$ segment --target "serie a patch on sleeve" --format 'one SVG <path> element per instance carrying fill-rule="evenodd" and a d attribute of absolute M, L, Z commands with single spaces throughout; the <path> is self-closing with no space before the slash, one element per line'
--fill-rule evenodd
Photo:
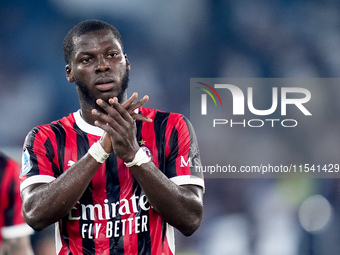
<path fill-rule="evenodd" d="M 30 159 L 30 156 L 28 150 L 26 149 L 23 154 L 22 157 L 22 167 L 20 177 L 21 177 L 26 174 L 30 171 L 32 167 Z"/>

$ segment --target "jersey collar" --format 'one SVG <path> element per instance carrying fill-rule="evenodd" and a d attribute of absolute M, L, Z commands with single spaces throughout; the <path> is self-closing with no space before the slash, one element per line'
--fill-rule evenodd
<path fill-rule="evenodd" d="M 75 120 L 76 123 L 81 130 L 89 134 L 95 135 L 97 136 L 101 136 L 104 134 L 104 130 L 103 130 L 100 128 L 89 124 L 82 118 L 81 114 L 81 110 L 79 108 L 79 110 L 73 113 Z M 138 113 L 140 108 L 136 108 L 133 112 Z"/>
<path fill-rule="evenodd" d="M 78 111 L 73 113 L 75 120 L 76 123 L 81 130 L 89 134 L 95 135 L 97 136 L 101 136 L 104 134 L 104 130 L 103 130 L 100 128 L 99 127 L 88 124 L 82 117 L 81 114 L 81 110 L 79 109 Z"/>

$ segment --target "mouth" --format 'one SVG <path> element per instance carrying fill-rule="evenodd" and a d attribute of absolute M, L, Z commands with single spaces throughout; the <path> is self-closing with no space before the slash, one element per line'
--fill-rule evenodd
<path fill-rule="evenodd" d="M 110 78 L 106 77 L 102 78 L 100 78 L 96 80 L 95 85 L 96 88 L 101 91 L 106 91 L 111 90 L 114 86 L 114 80 Z"/>

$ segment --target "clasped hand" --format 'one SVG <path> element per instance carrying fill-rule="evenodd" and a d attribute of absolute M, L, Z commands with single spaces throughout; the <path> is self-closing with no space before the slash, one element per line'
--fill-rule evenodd
<path fill-rule="evenodd" d="M 96 115 L 97 119 L 94 124 L 104 130 L 105 132 L 101 139 L 101 144 L 104 150 L 108 153 L 114 152 L 115 154 L 125 162 L 129 162 L 133 160 L 135 155 L 139 148 L 139 146 L 136 137 L 136 125 L 134 120 L 139 120 L 147 122 L 153 121 L 147 117 L 135 112 L 135 109 L 141 106 L 149 100 L 149 96 L 145 96 L 139 101 L 135 103 L 134 102 L 139 95 L 135 92 L 127 101 L 122 104 L 118 103 L 118 99 L 116 97 L 109 99 L 108 103 L 101 99 L 97 99 L 96 103 L 102 108 L 104 112 L 101 112 L 95 109 L 92 109 L 92 114 Z"/>

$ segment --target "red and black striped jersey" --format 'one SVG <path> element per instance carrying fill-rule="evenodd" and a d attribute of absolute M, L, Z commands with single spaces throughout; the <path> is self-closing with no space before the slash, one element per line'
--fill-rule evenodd
<path fill-rule="evenodd" d="M 0 246 L 3 239 L 8 239 L 17 238 L 29 235 L 33 233 L 33 230 L 25 223 L 22 212 L 22 201 L 20 195 L 20 189 L 19 191 L 20 183 L 19 177 L 20 171 L 19 165 L 17 162 L 1 153 L 0 154 Z"/>
<path fill-rule="evenodd" d="M 122 160 L 113 154 L 104 162 L 96 173 L 83 195 L 66 217 L 56 223 L 56 240 L 57 254 L 174 254 L 175 245 L 173 228 L 162 219 L 149 203 L 143 191 Z M 90 146 L 102 136 L 103 130 L 84 122 L 79 111 L 50 124 L 36 127 L 29 133 L 25 140 L 21 178 L 21 190 L 33 183 L 44 183 L 52 181 L 60 175 L 87 153 Z M 183 115 L 146 108 L 139 108 L 141 114 L 152 119 L 151 123 L 136 121 L 137 131 L 137 140 L 141 146 L 145 146 L 150 150 L 154 164 L 171 180 L 179 185 L 192 184 L 204 187 L 204 182 L 201 173 L 195 171 L 195 165 L 200 164 L 199 152 L 195 134 L 190 123 Z"/>

